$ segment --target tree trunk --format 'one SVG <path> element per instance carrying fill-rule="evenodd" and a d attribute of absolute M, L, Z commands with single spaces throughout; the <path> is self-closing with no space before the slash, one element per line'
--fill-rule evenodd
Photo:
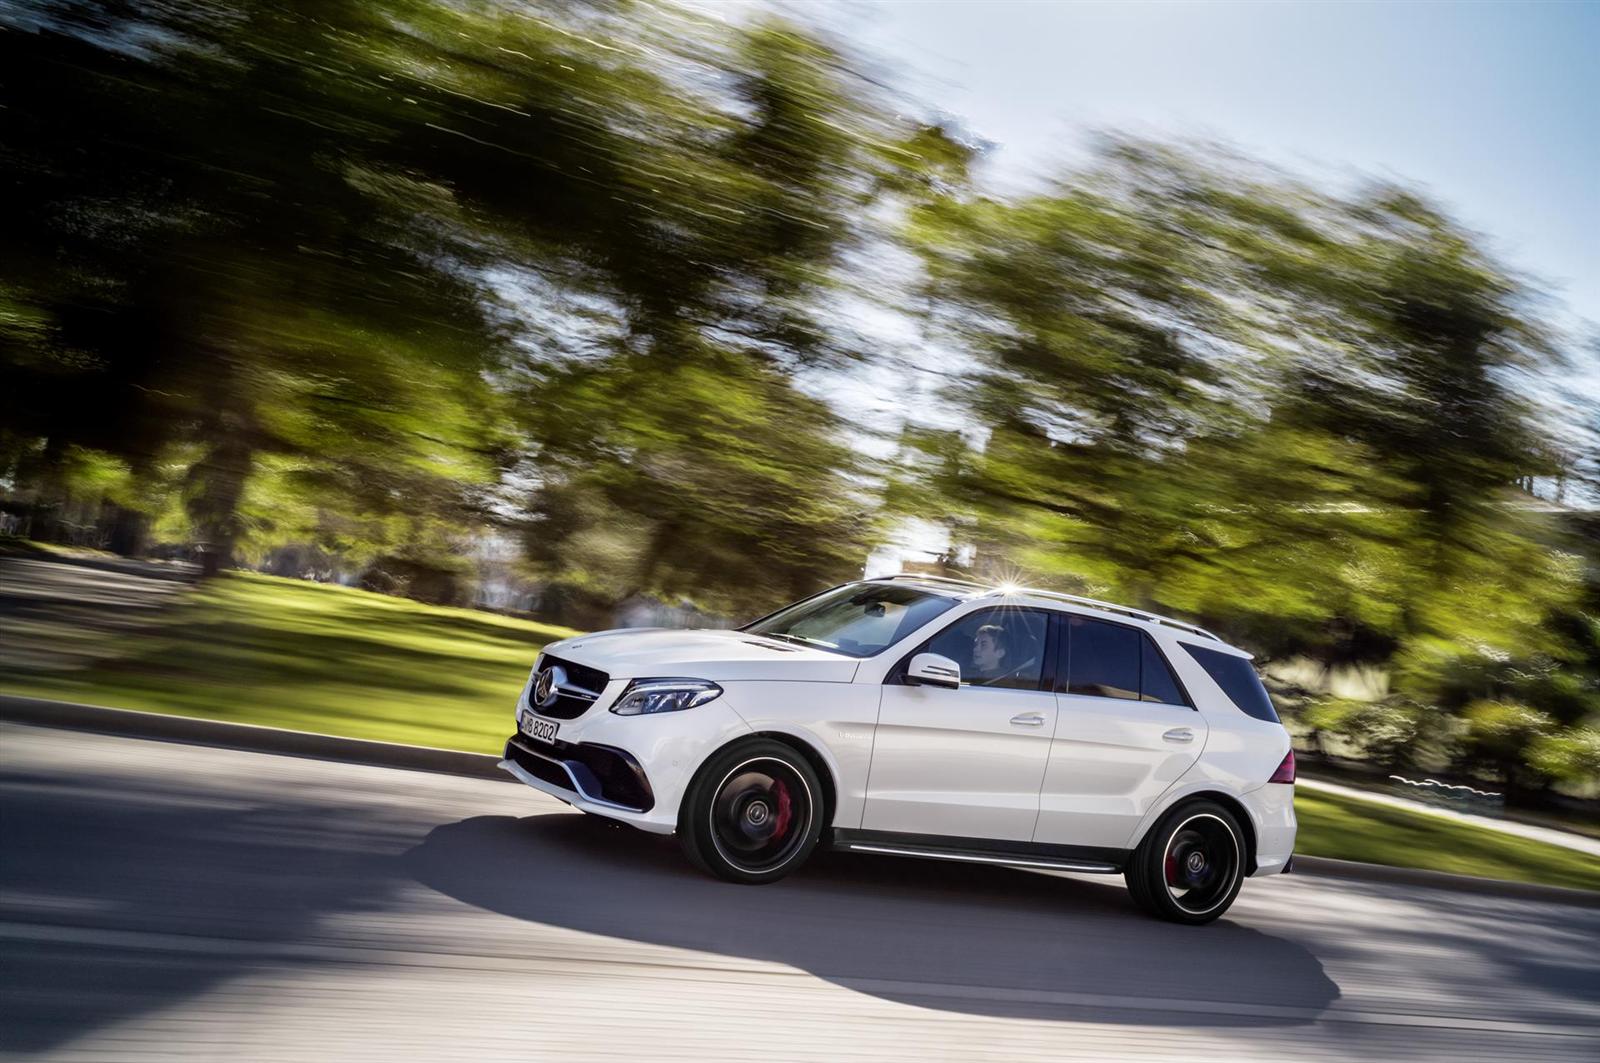
<path fill-rule="evenodd" d="M 253 452 L 245 438 L 245 433 L 237 431 L 223 436 L 190 474 L 199 483 L 199 490 L 190 502 L 190 512 L 198 527 L 204 544 L 200 560 L 200 575 L 202 579 L 213 577 L 226 568 L 232 567 L 234 547 L 244 523 L 238 509 L 253 462 Z"/>
<path fill-rule="evenodd" d="M 42 542 L 65 542 L 62 521 L 66 492 L 62 476 L 62 466 L 65 456 L 65 447 L 59 435 L 52 435 L 46 441 L 44 450 L 38 462 L 35 493 L 28 510 L 24 532 L 25 537 Z"/>
<path fill-rule="evenodd" d="M 138 557 L 144 553 L 148 544 L 150 518 L 148 514 L 116 504 L 112 502 L 109 506 L 111 519 L 107 548 L 118 555 L 126 557 Z"/>

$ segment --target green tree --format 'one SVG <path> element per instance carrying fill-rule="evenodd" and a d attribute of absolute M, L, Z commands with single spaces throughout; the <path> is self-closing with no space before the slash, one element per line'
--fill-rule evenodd
<path fill-rule="evenodd" d="M 408 173 L 374 170 L 371 149 L 392 137 L 406 106 L 383 81 L 369 42 L 397 36 L 402 5 L 333 4 L 163 5 L 88 3 L 12 7 L 0 32 L 0 69 L 5 69 L 5 165 L 15 226 L 0 281 L 38 324 L 5 352 L 9 460 L 49 469 L 70 446 L 87 446 L 117 456 L 142 479 L 175 448 L 197 448 L 181 490 L 210 572 L 229 562 L 246 527 L 240 504 L 263 455 L 294 456 L 302 468 L 296 484 L 334 505 L 405 512 L 449 491 L 428 490 L 471 467 L 481 481 L 492 442 L 469 412 L 484 401 L 481 375 L 496 349 L 469 279 L 444 263 L 468 243 L 446 197 Z M 342 486 L 358 498 L 332 496 Z"/>
<path fill-rule="evenodd" d="M 1558 468 L 1525 382 L 1553 362 L 1528 289 L 1495 265 L 1468 234 L 1414 196 L 1381 187 L 1346 199 L 1320 193 L 1231 157 L 1111 140 L 1095 163 L 1043 194 L 1012 202 L 950 195 L 917 211 L 910 236 L 924 253 L 935 333 L 972 358 L 972 371 L 950 393 L 982 431 L 917 441 L 908 476 L 951 500 L 955 522 L 988 559 L 1067 586 L 1191 614 L 1272 658 L 1309 657 L 1329 668 L 1358 663 L 1386 668 L 1407 705 L 1447 713 L 1504 692 L 1471 678 L 1496 663 L 1553 660 L 1558 647 L 1547 621 L 1574 601 L 1578 585 L 1568 555 L 1553 547 L 1553 527 L 1519 485 Z"/>

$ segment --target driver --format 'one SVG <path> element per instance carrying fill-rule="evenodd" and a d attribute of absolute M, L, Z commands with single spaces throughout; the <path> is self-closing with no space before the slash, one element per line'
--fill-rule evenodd
<path fill-rule="evenodd" d="M 1006 660 L 1007 654 L 1005 629 L 997 624 L 985 624 L 976 631 L 973 637 L 972 658 L 976 676 L 983 678 L 999 678 L 1006 674 Z"/>

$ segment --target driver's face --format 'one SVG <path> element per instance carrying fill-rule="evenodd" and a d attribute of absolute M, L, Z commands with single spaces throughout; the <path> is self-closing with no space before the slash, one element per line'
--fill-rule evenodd
<path fill-rule="evenodd" d="M 990 672 L 998 668 L 1003 654 L 992 634 L 985 632 L 980 632 L 974 636 L 973 651 L 974 664 L 983 672 Z"/>

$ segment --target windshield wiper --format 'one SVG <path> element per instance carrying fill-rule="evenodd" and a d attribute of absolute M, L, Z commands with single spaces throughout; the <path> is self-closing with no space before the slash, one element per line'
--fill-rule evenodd
<path fill-rule="evenodd" d="M 831 644 L 818 640 L 787 633 L 767 632 L 756 632 L 763 637 L 788 641 L 803 645 L 813 646 L 834 652 L 841 652 L 836 645 Z"/>

